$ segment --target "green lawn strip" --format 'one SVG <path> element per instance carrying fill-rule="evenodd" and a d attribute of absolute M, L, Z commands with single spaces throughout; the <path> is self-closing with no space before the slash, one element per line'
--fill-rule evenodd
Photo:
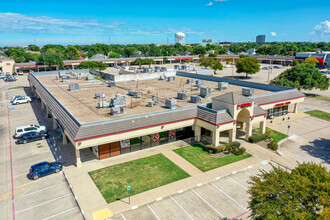
<path fill-rule="evenodd" d="M 9 88 L 9 90 L 14 89 L 21 89 L 25 87 L 23 86 L 15 86 L 17 87 L 13 87 Z"/>
<path fill-rule="evenodd" d="M 314 94 L 305 93 L 306 97 L 309 97 L 318 99 L 323 100 L 330 101 L 330 97 L 322 96 Z"/>
<path fill-rule="evenodd" d="M 189 146 L 182 148 L 180 148 L 173 151 L 192 164 L 199 169 L 204 172 L 223 166 L 234 162 L 239 161 L 252 156 L 252 155 L 248 154 L 242 155 L 241 156 L 235 155 L 231 155 L 225 156 L 221 158 L 213 157 L 203 150 L 202 146 L 198 145 L 191 145 L 193 146 Z"/>
<path fill-rule="evenodd" d="M 270 137 L 272 137 L 277 143 L 283 139 L 288 137 L 288 135 L 282 133 L 271 129 L 267 127 L 266 130 L 267 133 L 270 133 Z M 259 128 L 256 128 L 252 130 L 254 131 L 252 132 L 259 133 Z"/>
<path fill-rule="evenodd" d="M 130 194 L 135 195 L 148 190 L 180 180 L 191 176 L 172 162 L 162 154 L 158 154 L 152 156 L 135 160 L 89 172 L 89 174 L 108 204 L 114 201 L 128 197 L 127 185 L 131 186 Z"/>
<path fill-rule="evenodd" d="M 305 112 L 305 113 L 315 117 L 330 121 L 330 113 L 325 112 L 318 110 L 313 110 L 309 111 Z"/>

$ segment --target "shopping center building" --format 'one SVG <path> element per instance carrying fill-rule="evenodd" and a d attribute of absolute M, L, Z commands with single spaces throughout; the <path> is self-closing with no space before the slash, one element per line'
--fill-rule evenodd
<path fill-rule="evenodd" d="M 137 81 L 121 82 L 111 86 L 99 80 L 89 81 L 82 79 L 70 79 L 70 82 L 58 80 L 59 71 L 32 73 L 28 76 L 31 87 L 36 97 L 40 100 L 42 109 L 53 118 L 53 127 L 61 129 L 64 144 L 71 143 L 76 152 L 77 166 L 81 166 L 81 156 L 85 151 L 92 152 L 98 160 L 140 150 L 180 140 L 190 139 L 217 146 L 227 142 L 231 142 L 237 139 L 248 139 L 252 134 L 252 127 L 258 127 L 261 134 L 265 132 L 267 119 L 288 113 L 292 109 L 293 113 L 297 112 L 298 104 L 304 101 L 304 94 L 294 89 L 263 84 L 232 80 L 217 77 L 178 72 L 175 78 Z M 124 107 L 118 108 L 121 114 L 110 114 L 110 108 L 100 108 L 100 103 L 118 97 L 124 97 L 125 103 L 121 103 Z M 196 104 L 194 97 L 201 95 L 202 87 L 207 87 L 209 93 Z M 253 88 L 253 96 L 242 96 L 242 89 L 247 87 Z M 227 89 L 219 89 L 219 82 L 229 83 Z M 131 96 L 127 95 L 133 90 L 139 94 Z M 169 107 L 167 99 L 171 99 L 174 104 Z M 177 94 L 183 92 L 187 96 L 183 98 Z M 101 99 L 96 93 L 104 93 Z M 77 85 L 74 89 L 70 85 Z M 202 82 L 202 86 L 196 81 Z"/>

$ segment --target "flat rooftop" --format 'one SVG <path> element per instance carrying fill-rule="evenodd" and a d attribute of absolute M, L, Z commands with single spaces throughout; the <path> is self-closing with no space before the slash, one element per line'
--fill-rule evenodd
<path fill-rule="evenodd" d="M 175 81 L 171 82 L 165 80 L 153 79 L 155 80 L 134 81 L 117 83 L 116 87 L 111 88 L 106 85 L 108 84 L 102 84 L 102 81 L 96 80 L 92 82 L 83 79 L 79 80 L 73 79 L 69 82 L 62 82 L 56 79 L 56 75 L 35 75 L 38 79 L 58 100 L 80 123 L 88 123 L 137 115 L 161 111 L 166 111 L 171 110 L 165 107 L 165 100 L 168 98 L 175 98 L 177 101 L 176 109 L 200 104 L 190 103 L 190 95 L 199 95 L 200 93 L 199 89 L 195 86 L 196 79 L 193 79 L 194 84 L 186 84 L 188 77 L 175 76 Z M 106 95 L 105 101 L 110 101 L 110 99 L 116 97 L 116 94 L 128 95 L 128 89 L 136 90 L 141 92 L 141 98 L 128 97 L 126 100 L 126 106 L 124 114 L 114 115 L 110 115 L 110 109 L 108 108 L 98 109 L 98 103 L 100 100 L 94 98 L 96 93 L 104 92 Z M 218 91 L 218 82 L 204 81 L 204 85 L 212 88 L 212 96 L 208 98 L 202 98 L 202 104 L 211 103 L 213 97 L 230 92 L 235 92 L 241 95 L 242 87 L 230 84 L 227 90 Z M 180 100 L 176 99 L 178 92 L 182 92 L 184 89 L 188 95 L 188 100 Z M 158 96 L 158 104 L 151 107 L 147 107 L 148 101 L 151 101 L 153 95 Z M 76 83 L 80 84 L 80 91 L 69 91 L 69 84 L 73 84 Z M 272 92 L 266 90 L 254 89 L 254 95 L 260 95 Z"/>

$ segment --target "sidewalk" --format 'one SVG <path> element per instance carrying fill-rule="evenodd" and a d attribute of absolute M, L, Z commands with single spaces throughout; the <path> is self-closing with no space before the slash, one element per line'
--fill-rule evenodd
<path fill-rule="evenodd" d="M 197 186 L 198 185 L 207 183 L 214 180 L 218 177 L 222 177 L 241 170 L 244 170 L 251 166 L 259 165 L 262 160 L 273 160 L 278 163 L 283 163 L 283 165 L 292 168 L 293 166 L 275 153 L 256 145 L 247 143 L 243 143 L 243 146 L 248 150 L 246 151 L 254 156 L 219 168 L 217 168 L 204 173 L 172 151 L 174 149 L 188 145 L 188 144 L 183 145 L 179 142 L 175 142 L 170 144 L 118 156 L 100 161 L 98 160 L 85 162 L 82 167 L 69 169 L 69 168 L 65 169 L 65 172 L 74 192 L 78 197 L 77 199 L 87 219 L 92 219 L 93 212 L 103 209 L 108 208 L 114 215 L 124 211 L 164 198 L 177 193 Z M 106 167 L 149 156 L 160 153 L 164 155 L 177 165 L 191 175 L 191 177 L 162 186 L 130 197 L 130 205 L 127 198 L 108 204 L 106 202 L 89 175 L 88 172 Z"/>

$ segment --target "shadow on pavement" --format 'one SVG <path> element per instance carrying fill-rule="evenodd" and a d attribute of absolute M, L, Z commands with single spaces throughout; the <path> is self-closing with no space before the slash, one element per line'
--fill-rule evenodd
<path fill-rule="evenodd" d="M 301 149 L 305 151 L 310 154 L 310 155 L 321 159 L 324 160 L 325 163 L 330 164 L 330 139 L 322 138 L 321 139 L 317 139 L 311 142 L 310 141 L 308 145 L 305 145 L 301 146 Z"/>

